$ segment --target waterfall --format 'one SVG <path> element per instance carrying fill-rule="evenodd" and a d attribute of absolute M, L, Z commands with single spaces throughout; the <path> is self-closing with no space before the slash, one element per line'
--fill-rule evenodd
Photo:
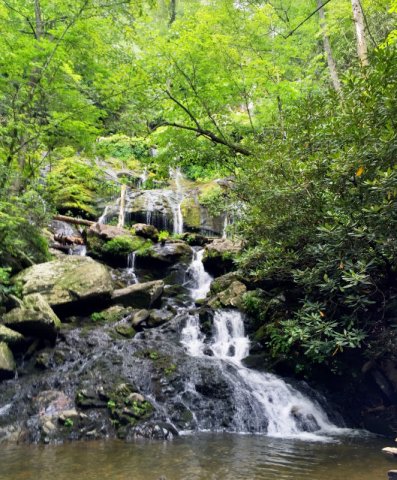
<path fill-rule="evenodd" d="M 209 343 L 204 342 L 205 338 L 200 329 L 200 324 L 197 316 L 190 316 L 181 334 L 181 342 L 185 347 L 190 356 L 204 358 L 209 352 L 208 361 L 217 361 L 225 376 L 232 383 L 236 408 L 234 422 L 237 431 L 245 432 L 248 424 L 256 433 L 266 433 L 270 436 L 281 437 L 293 437 L 306 438 L 311 440 L 321 439 L 321 435 L 336 434 L 343 431 L 330 422 L 325 412 L 319 404 L 294 388 L 276 375 L 254 371 L 243 366 L 242 361 L 249 353 L 250 341 L 244 333 L 244 326 L 242 314 L 236 310 L 223 310 L 215 312 L 212 337 Z"/>
<path fill-rule="evenodd" d="M 227 237 L 228 220 L 228 216 L 229 215 L 225 214 L 223 226 L 222 235 L 222 239 L 226 239 Z"/>
<path fill-rule="evenodd" d="M 107 217 L 108 211 L 109 213 L 110 205 L 106 205 L 104 210 L 102 214 L 99 218 L 97 223 L 102 224 L 106 224 L 108 220 Z"/>
<path fill-rule="evenodd" d="M 192 262 L 186 272 L 188 279 L 188 283 L 191 285 L 190 292 L 192 299 L 195 300 L 205 298 L 210 289 L 210 286 L 213 279 L 209 274 L 205 271 L 204 266 L 202 261 L 204 253 L 204 249 L 193 250 L 193 258 Z"/>
<path fill-rule="evenodd" d="M 127 272 L 128 276 L 133 284 L 139 283 L 135 270 L 136 255 L 134 251 L 128 255 L 127 260 Z"/>
<path fill-rule="evenodd" d="M 252 431 L 279 437 L 295 437 L 311 439 L 322 439 L 321 435 L 342 433 L 343 429 L 338 428 L 330 422 L 325 412 L 319 404 L 275 375 L 248 369 L 243 365 L 242 360 L 249 355 L 250 345 L 249 338 L 245 335 L 243 315 L 237 310 L 219 310 L 214 313 L 212 337 L 208 340 L 201 331 L 198 315 L 189 315 L 181 334 L 181 342 L 190 356 L 204 358 L 209 362 L 216 362 L 228 382 L 232 387 L 235 409 L 233 423 L 237 432 Z M 193 286 L 190 290 L 193 299 L 202 298 L 209 292 L 211 277 L 205 272 L 202 260 L 204 249 L 195 251 L 193 260 L 187 271 L 193 282 Z"/>

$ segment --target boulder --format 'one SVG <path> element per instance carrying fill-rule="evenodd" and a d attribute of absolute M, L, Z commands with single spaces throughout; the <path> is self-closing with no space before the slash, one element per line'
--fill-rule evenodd
<path fill-rule="evenodd" d="M 132 227 L 135 232 L 136 235 L 144 238 L 152 240 L 157 243 L 159 234 L 158 230 L 155 226 L 141 223 L 138 223 L 132 226 Z"/>
<path fill-rule="evenodd" d="M 228 239 L 216 239 L 206 245 L 203 259 L 203 263 L 207 271 L 213 275 L 216 276 L 222 275 L 234 269 L 235 270 L 234 259 L 241 250 L 242 246 L 241 242 L 234 242 Z"/>
<path fill-rule="evenodd" d="M 55 311 L 62 314 L 74 310 L 81 312 L 82 308 L 91 309 L 105 304 L 109 301 L 113 287 L 112 279 L 108 270 L 105 266 L 88 257 L 72 256 L 67 256 L 63 258 L 36 265 L 24 270 L 14 277 L 14 281 L 22 283 L 22 292 L 24 296 L 34 293 L 40 293 Z"/>
<path fill-rule="evenodd" d="M 24 337 L 20 333 L 13 330 L 5 326 L 0 324 L 0 342 L 3 342 L 10 346 L 18 345 L 24 341 Z"/>
<path fill-rule="evenodd" d="M 163 243 L 155 245 L 143 252 L 137 252 L 137 256 L 139 260 L 140 265 L 151 267 L 166 268 L 177 263 L 189 263 L 193 255 L 192 249 L 184 242 L 180 240 L 168 240 Z"/>
<path fill-rule="evenodd" d="M 149 318 L 150 313 L 149 311 L 145 309 L 140 309 L 142 310 L 137 311 L 134 315 L 131 323 L 133 327 L 138 327 Z"/>
<path fill-rule="evenodd" d="M 112 295 L 112 299 L 113 303 L 143 309 L 152 307 L 162 296 L 164 288 L 164 281 L 152 281 L 150 282 L 134 284 L 122 289 L 115 290 Z"/>
<path fill-rule="evenodd" d="M 241 279 L 240 275 L 235 272 L 230 272 L 226 274 L 219 277 L 218 277 L 212 281 L 210 288 L 210 294 L 215 295 L 225 290 L 230 287 L 231 284 L 235 281 L 241 281 Z"/>
<path fill-rule="evenodd" d="M 395 447 L 386 447 L 382 449 L 382 452 L 388 456 L 390 456 L 396 458 L 397 456 L 397 448 Z"/>
<path fill-rule="evenodd" d="M 5 379 L 13 378 L 15 374 L 16 367 L 13 355 L 6 343 L 0 341 L 0 380 Z"/>
<path fill-rule="evenodd" d="M 105 224 L 95 223 L 89 228 L 88 233 L 88 237 L 93 235 L 98 237 L 105 241 L 108 241 L 120 236 L 128 235 L 132 236 L 130 231 L 126 230 L 126 229 L 111 225 Z"/>
<path fill-rule="evenodd" d="M 55 339 L 61 324 L 59 319 L 43 296 L 37 292 L 24 297 L 23 308 L 15 308 L 3 316 L 3 321 L 4 325 L 24 335 L 42 338 L 47 338 L 51 340 Z"/>
<path fill-rule="evenodd" d="M 238 280 L 232 282 L 229 287 L 225 290 L 219 293 L 208 302 L 208 305 L 213 308 L 232 307 L 238 308 L 242 308 L 243 304 L 243 297 L 247 290 L 246 286 Z"/>
<path fill-rule="evenodd" d="M 156 327 L 161 325 L 167 322 L 172 319 L 174 315 L 171 311 L 162 309 L 163 310 L 153 310 L 150 312 L 150 316 L 147 322 L 147 323 L 149 327 Z"/>

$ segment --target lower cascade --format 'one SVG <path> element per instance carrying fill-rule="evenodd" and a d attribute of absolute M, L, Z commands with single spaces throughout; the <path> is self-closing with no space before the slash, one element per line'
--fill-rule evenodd
<path fill-rule="evenodd" d="M 234 416 L 233 420 L 234 430 L 238 432 L 245 432 L 266 433 L 271 436 L 288 437 L 298 436 L 302 437 L 315 438 L 311 432 L 322 435 L 342 433 L 342 430 L 330 422 L 326 413 L 318 403 L 297 390 L 275 375 L 251 370 L 243 366 L 242 359 L 248 355 L 250 342 L 244 333 L 243 315 L 237 310 L 216 311 L 214 317 L 213 334 L 209 342 L 205 343 L 205 337 L 200 330 L 200 326 L 198 318 L 194 316 L 189 317 L 181 335 L 181 340 L 190 355 L 194 357 L 206 357 L 207 361 L 215 362 L 232 386 L 234 405 Z"/>

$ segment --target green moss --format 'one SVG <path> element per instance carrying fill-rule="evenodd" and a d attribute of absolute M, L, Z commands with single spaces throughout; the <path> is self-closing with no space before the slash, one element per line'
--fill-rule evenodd
<path fill-rule="evenodd" d="M 136 250 L 137 242 L 130 237 L 126 235 L 124 236 L 119 236 L 112 239 L 104 244 L 102 248 L 103 252 L 115 256 L 128 256 L 128 254 Z"/>
<path fill-rule="evenodd" d="M 191 198 L 185 198 L 181 204 L 181 210 L 183 218 L 185 224 L 192 228 L 200 228 L 201 224 L 200 206 L 196 203 L 194 199 L 190 197 Z"/>

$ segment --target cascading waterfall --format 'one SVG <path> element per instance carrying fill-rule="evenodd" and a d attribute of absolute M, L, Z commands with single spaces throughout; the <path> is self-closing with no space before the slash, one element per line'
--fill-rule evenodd
<path fill-rule="evenodd" d="M 190 290 L 190 294 L 193 300 L 197 300 L 203 298 L 205 298 L 210 289 L 210 286 L 213 279 L 209 274 L 205 271 L 204 266 L 202 261 L 204 253 L 204 249 L 193 250 L 193 259 L 186 273 L 191 286 Z"/>
<path fill-rule="evenodd" d="M 242 364 L 242 360 L 249 354 L 250 342 L 244 331 L 243 315 L 238 310 L 219 310 L 214 314 L 212 339 L 206 342 L 205 335 L 201 332 L 199 319 L 197 315 L 190 315 L 181 333 L 181 341 L 190 356 L 208 359 L 208 362 L 216 362 L 226 378 L 232 384 L 235 408 L 234 423 L 236 431 L 242 432 L 247 431 L 259 433 L 266 433 L 271 436 L 284 437 L 295 437 L 311 439 L 320 439 L 325 435 L 342 433 L 344 430 L 333 425 L 320 405 L 275 375 L 268 373 L 263 373 L 248 369 Z M 209 277 L 203 274 L 199 263 L 202 257 L 199 250 L 188 270 L 197 272 L 195 276 L 197 284 L 191 290 L 192 298 L 197 298 L 205 296 L 209 289 Z"/>
<path fill-rule="evenodd" d="M 133 284 L 139 283 L 135 270 L 136 256 L 135 252 L 133 252 L 128 255 L 127 260 L 127 274 L 131 281 L 130 283 L 135 283 Z"/>
<path fill-rule="evenodd" d="M 109 211 L 111 207 L 110 205 L 106 205 L 104 210 L 102 214 L 99 218 L 97 222 L 97 223 L 102 224 L 106 224 L 108 220 L 107 216 Z"/>

